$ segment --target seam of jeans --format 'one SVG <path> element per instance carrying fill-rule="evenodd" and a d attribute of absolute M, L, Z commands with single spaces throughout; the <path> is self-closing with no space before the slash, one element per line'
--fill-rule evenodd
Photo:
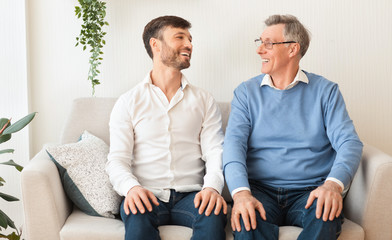
<path fill-rule="evenodd" d="M 183 214 L 189 216 L 192 220 L 191 224 L 191 228 L 194 229 L 194 224 L 196 223 L 196 219 L 197 217 L 193 215 L 193 214 L 188 211 L 181 210 L 177 209 L 173 209 L 172 212 L 173 215 L 173 212 Z"/>
<path fill-rule="evenodd" d="M 193 220 L 194 222 L 196 219 L 196 217 L 188 211 L 181 210 L 177 209 L 173 209 L 172 212 L 173 214 L 173 212 L 180 213 L 190 216 Z"/>

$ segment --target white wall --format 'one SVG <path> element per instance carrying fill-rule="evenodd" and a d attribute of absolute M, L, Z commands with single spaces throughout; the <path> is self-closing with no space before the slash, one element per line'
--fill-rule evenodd
<path fill-rule="evenodd" d="M 25 0 L 6 0 L 1 2 L 0 13 L 0 92 L 1 96 L 0 105 L 0 118 L 12 118 L 13 123 L 28 114 L 28 83 L 27 78 L 26 35 Z M 17 133 L 13 134 L 11 140 L 0 145 L 0 150 L 11 148 L 16 150 L 14 154 L 4 154 L 0 155 L 0 162 L 5 162 L 11 159 L 21 165 L 26 165 L 29 158 L 29 137 L 28 126 Z M 12 167 L 8 166 L 0 165 L 0 176 L 6 180 L 5 186 L 0 188 L 0 191 L 14 196 L 21 199 L 20 180 L 20 173 Z M 0 209 L 4 211 L 15 223 L 18 228 L 22 226 L 23 220 L 23 216 L 20 210 L 22 206 L 21 202 L 7 202 L 0 198 Z"/>
<path fill-rule="evenodd" d="M 264 19 L 273 14 L 294 14 L 312 31 L 312 41 L 308 52 L 301 65 L 305 70 L 323 75 L 329 79 L 338 83 L 345 98 L 349 112 L 363 141 L 376 146 L 392 155 L 392 75 L 391 69 L 392 57 L 392 2 L 388 0 L 333 0 L 325 1 L 303 0 L 294 1 L 236 0 L 195 0 L 191 1 L 177 0 L 117 0 L 107 2 L 107 20 L 110 24 L 107 31 L 104 59 L 100 79 L 102 83 L 96 90 L 96 97 L 116 97 L 141 81 L 151 66 L 151 62 L 144 49 L 141 37 L 144 26 L 151 19 L 161 15 L 172 14 L 181 16 L 191 21 L 193 25 L 191 32 L 193 36 L 194 50 L 191 68 L 184 71 L 192 83 L 208 90 L 220 101 L 231 101 L 233 89 L 241 82 L 260 73 L 260 59 L 255 53 L 254 39 L 261 35 Z M 81 22 L 73 16 L 77 0 L 36 0 L 28 5 L 28 26 L 30 78 L 32 101 L 32 110 L 40 112 L 33 124 L 33 152 L 37 153 L 45 142 L 57 142 L 73 98 L 91 96 L 90 83 L 86 80 L 88 67 L 88 55 L 79 48 L 75 48 L 75 38 L 79 32 Z"/>

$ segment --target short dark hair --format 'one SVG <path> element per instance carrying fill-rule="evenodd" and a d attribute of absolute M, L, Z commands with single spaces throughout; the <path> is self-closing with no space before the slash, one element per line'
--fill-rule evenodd
<path fill-rule="evenodd" d="M 310 43 L 310 33 L 306 28 L 295 16 L 289 15 L 273 15 L 266 19 L 265 22 L 266 26 L 270 26 L 279 24 L 283 24 L 285 25 L 284 29 L 284 33 L 283 33 L 286 41 L 294 41 L 300 44 L 300 51 L 301 57 L 303 57 L 307 51 Z"/>
<path fill-rule="evenodd" d="M 144 45 L 148 54 L 151 58 L 153 58 L 153 54 L 149 42 L 151 38 L 156 38 L 161 40 L 163 39 L 162 34 L 163 30 L 167 27 L 170 26 L 176 28 L 187 29 L 191 28 L 191 23 L 184 19 L 180 17 L 174 16 L 162 16 L 152 20 L 145 26 L 143 34 L 143 39 Z"/>

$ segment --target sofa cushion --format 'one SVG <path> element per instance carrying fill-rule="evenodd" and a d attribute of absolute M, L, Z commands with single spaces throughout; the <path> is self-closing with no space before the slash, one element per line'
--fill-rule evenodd
<path fill-rule="evenodd" d="M 114 215 L 119 213 L 119 209 L 121 198 L 113 189 L 105 170 L 105 166 L 107 159 L 109 148 L 104 141 L 86 131 L 82 134 L 80 142 L 54 146 L 47 146 L 46 150 L 52 160 L 56 165 L 59 171 L 64 189 L 67 195 L 75 205 L 89 215 L 109 217 L 114 218 Z"/>
<path fill-rule="evenodd" d="M 60 232 L 61 239 L 64 240 L 84 239 L 105 240 L 109 239 L 112 240 L 123 240 L 125 232 L 124 225 L 122 221 L 118 219 L 112 219 L 95 217 L 89 216 L 79 210 L 76 207 L 68 218 Z M 174 225 L 159 226 L 160 236 L 162 240 L 190 240 L 192 233 L 192 229 L 186 227 Z M 364 240 L 364 232 L 361 226 L 347 219 L 345 219 L 342 229 L 342 233 L 339 238 L 339 240 Z M 297 239 L 302 229 L 294 226 L 281 226 L 279 229 L 279 240 L 293 240 Z M 225 230 L 226 232 L 226 240 L 233 240 L 233 237 L 230 224 L 230 217 L 228 217 L 228 222 Z"/>

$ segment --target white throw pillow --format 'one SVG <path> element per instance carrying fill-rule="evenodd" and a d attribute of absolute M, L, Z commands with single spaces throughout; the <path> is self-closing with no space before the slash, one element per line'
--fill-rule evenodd
<path fill-rule="evenodd" d="M 67 195 L 76 206 L 84 212 L 90 215 L 108 217 L 113 218 L 119 213 L 119 209 L 122 198 L 114 191 L 108 176 L 105 171 L 105 166 L 109 149 L 106 143 L 102 140 L 86 131 L 82 135 L 79 142 L 75 143 L 47 147 L 46 150 L 52 160 L 56 165 L 59 171 L 62 183 L 65 191 Z"/>

